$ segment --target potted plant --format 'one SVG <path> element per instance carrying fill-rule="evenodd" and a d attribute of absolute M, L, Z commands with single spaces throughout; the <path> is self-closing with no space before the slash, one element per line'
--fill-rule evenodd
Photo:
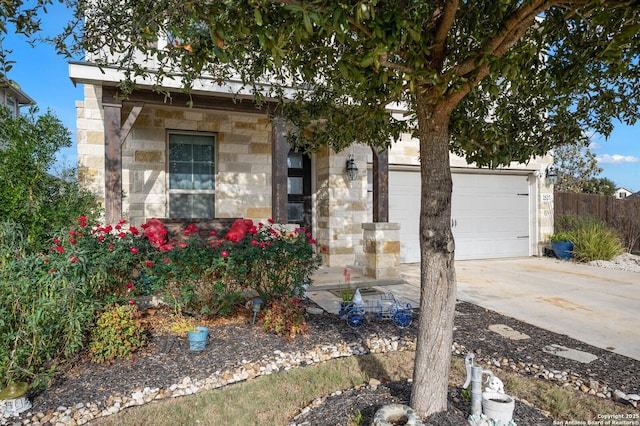
<path fill-rule="evenodd" d="M 191 350 L 196 351 L 204 350 L 208 336 L 208 327 L 198 326 L 197 327 L 195 318 L 191 317 L 186 317 L 181 314 L 173 314 L 171 320 L 171 329 L 178 334 L 182 334 L 187 333 Z"/>
<path fill-rule="evenodd" d="M 567 259 L 571 258 L 574 247 L 572 240 L 573 238 L 570 232 L 566 231 L 561 231 L 555 233 L 551 235 L 550 239 L 553 251 L 557 258 L 562 259 Z"/>
<path fill-rule="evenodd" d="M 346 311 L 349 306 L 353 303 L 353 299 L 355 292 L 351 287 L 348 274 L 345 274 L 345 286 L 340 288 L 339 293 L 340 300 L 339 317 L 342 318 Z M 347 271 L 346 267 L 344 271 Z"/>
<path fill-rule="evenodd" d="M 9 415 L 17 415 L 24 411 L 28 410 L 32 405 L 25 395 L 28 389 L 29 385 L 27 382 L 19 381 L 15 381 L 14 374 L 14 364 L 16 347 L 14 347 L 11 354 L 11 360 L 7 369 L 4 377 L 0 378 L 0 398 L 4 403 L 4 412 Z"/>
<path fill-rule="evenodd" d="M 24 382 L 17 382 L 10 381 L 6 385 L 0 392 L 0 400 L 4 400 L 4 413 L 10 415 L 18 415 L 32 407 L 32 405 L 25 395 L 28 389 L 28 383 Z"/>

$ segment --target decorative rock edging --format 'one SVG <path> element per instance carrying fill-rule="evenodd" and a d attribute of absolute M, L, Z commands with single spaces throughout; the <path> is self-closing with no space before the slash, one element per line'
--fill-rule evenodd
<path fill-rule="evenodd" d="M 351 344 L 344 343 L 323 345 L 305 353 L 285 353 L 278 350 L 274 351 L 272 357 L 253 362 L 243 359 L 236 368 L 218 371 L 204 379 L 184 378 L 181 383 L 172 385 L 167 388 L 154 388 L 146 387 L 135 391 L 129 396 L 111 396 L 103 407 L 90 402 L 76 404 L 72 407 L 59 407 L 46 413 L 30 411 L 24 412 L 18 417 L 4 417 L 4 408 L 0 404 L 0 425 L 10 424 L 14 426 L 28 425 L 33 426 L 53 425 L 58 426 L 71 426 L 84 425 L 90 420 L 115 414 L 128 407 L 140 406 L 153 401 L 190 395 L 204 391 L 217 389 L 261 376 L 343 357 L 398 351 L 415 351 L 415 339 L 393 336 L 381 338 L 367 338 Z"/>
<path fill-rule="evenodd" d="M 80 402 L 71 407 L 62 406 L 44 413 L 30 410 L 17 417 L 5 417 L 2 401 L 0 401 L 0 425 L 21 426 L 25 425 L 36 426 L 52 425 L 59 426 L 72 426 L 83 425 L 96 418 L 109 416 L 129 407 L 143 405 L 152 401 L 191 395 L 203 391 L 217 389 L 261 376 L 343 357 L 399 351 L 415 351 L 416 340 L 408 337 L 391 336 L 366 338 L 359 342 L 352 343 L 326 344 L 305 353 L 285 353 L 276 349 L 271 358 L 253 362 L 243 359 L 236 368 L 218 371 L 204 379 L 194 379 L 186 376 L 180 383 L 171 385 L 167 388 L 154 388 L 146 387 L 135 391 L 129 396 L 111 396 L 103 407 L 93 402 Z M 563 386 L 569 386 L 579 391 L 603 398 L 608 398 L 637 408 L 640 397 L 635 394 L 625 395 L 622 391 L 612 389 L 594 380 L 585 380 L 573 372 L 555 370 L 533 363 L 516 362 L 505 357 L 498 359 L 491 357 L 476 356 L 476 362 L 489 366 L 556 382 Z M 451 352 L 457 355 L 463 355 L 469 352 L 465 347 L 454 342 Z M 321 398 L 313 402 L 310 406 L 320 403 Z"/>

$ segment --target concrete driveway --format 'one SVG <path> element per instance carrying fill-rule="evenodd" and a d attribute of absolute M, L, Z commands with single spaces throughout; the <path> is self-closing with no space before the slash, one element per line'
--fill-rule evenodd
<path fill-rule="evenodd" d="M 557 333 L 564 334 L 594 346 L 610 350 L 640 361 L 640 273 L 607 269 L 548 258 L 532 258 L 502 260 L 462 261 L 455 262 L 458 285 L 458 298 Z M 412 265 L 412 270 L 405 270 L 404 278 L 412 284 L 418 284 L 419 265 Z"/>

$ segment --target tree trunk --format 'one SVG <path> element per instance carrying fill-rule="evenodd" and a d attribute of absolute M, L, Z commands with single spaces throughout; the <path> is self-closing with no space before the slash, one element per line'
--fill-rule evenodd
<path fill-rule="evenodd" d="M 422 417 L 447 410 L 448 381 L 453 339 L 453 326 L 456 295 L 456 284 L 454 264 L 454 244 L 451 228 L 451 201 L 452 185 L 449 154 L 449 136 L 448 129 L 451 110 L 448 105 L 432 105 L 427 102 L 427 95 L 416 95 L 418 130 L 420 142 L 421 188 L 420 236 L 421 258 L 421 285 L 420 308 L 416 354 L 413 378 L 413 385 L 410 404 Z"/>

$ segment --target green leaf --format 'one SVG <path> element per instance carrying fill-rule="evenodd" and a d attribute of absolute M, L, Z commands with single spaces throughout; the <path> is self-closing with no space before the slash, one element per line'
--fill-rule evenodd
<path fill-rule="evenodd" d="M 309 15 L 305 12 L 303 14 L 303 21 L 305 29 L 308 34 L 312 34 L 313 32 L 313 26 L 310 19 Z"/>
<path fill-rule="evenodd" d="M 258 26 L 262 26 L 263 24 L 263 20 L 262 15 L 259 9 L 255 8 L 257 9 L 254 9 L 254 17 L 255 21 Z"/>
<path fill-rule="evenodd" d="M 301 6 L 297 5 L 286 5 L 285 4 L 284 9 L 296 13 L 301 12 L 304 10 Z"/>
<path fill-rule="evenodd" d="M 363 68 L 365 68 L 369 66 L 373 63 L 373 54 L 370 53 L 366 55 L 365 56 L 359 63 L 359 66 Z"/>

